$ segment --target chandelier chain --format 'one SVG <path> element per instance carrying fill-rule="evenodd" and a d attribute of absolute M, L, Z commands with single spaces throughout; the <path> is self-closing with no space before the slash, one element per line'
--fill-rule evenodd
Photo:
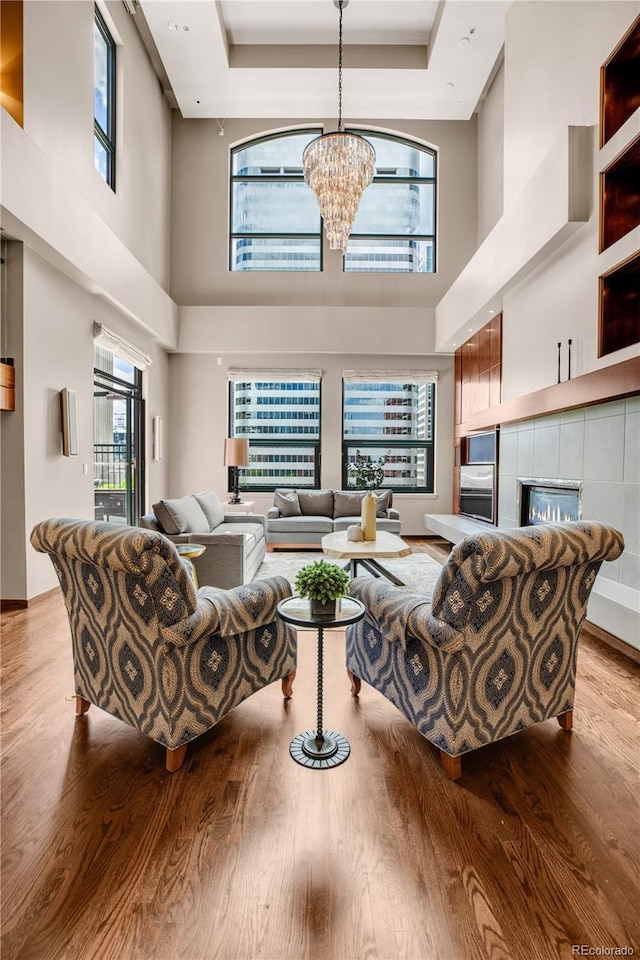
<path fill-rule="evenodd" d="M 339 46 L 338 69 L 338 131 L 342 131 L 343 127 L 342 122 L 342 78 L 343 56 L 343 0 L 339 0 Z"/>

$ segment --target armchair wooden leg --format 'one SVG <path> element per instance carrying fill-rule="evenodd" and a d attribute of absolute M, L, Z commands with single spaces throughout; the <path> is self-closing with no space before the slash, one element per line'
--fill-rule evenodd
<path fill-rule="evenodd" d="M 358 696 L 361 689 L 361 679 L 354 674 L 347 667 L 347 673 L 350 681 L 351 687 L 351 693 L 354 697 Z"/>
<path fill-rule="evenodd" d="M 292 697 L 293 691 L 293 683 L 296 676 L 296 671 L 294 670 L 289 674 L 281 679 L 281 683 L 282 687 L 282 691 L 284 698 L 288 700 Z"/>
<path fill-rule="evenodd" d="M 184 761 L 187 749 L 187 744 L 185 744 L 175 749 L 166 748 L 166 768 L 169 773 L 175 772 L 180 768 Z"/>
<path fill-rule="evenodd" d="M 91 705 L 90 701 L 87 700 L 76 694 L 76 716 L 80 716 L 85 714 L 89 709 Z"/>
<path fill-rule="evenodd" d="M 452 757 L 440 749 L 440 757 L 442 766 L 445 774 L 449 779 L 454 781 L 460 779 L 461 775 L 461 756 Z"/>
<path fill-rule="evenodd" d="M 560 726 L 564 731 L 571 731 L 573 727 L 573 711 L 571 710 L 557 716 L 557 719 Z"/>

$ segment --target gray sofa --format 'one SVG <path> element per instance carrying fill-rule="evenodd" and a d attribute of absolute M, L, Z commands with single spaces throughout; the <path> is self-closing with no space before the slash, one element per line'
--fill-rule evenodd
<path fill-rule="evenodd" d="M 212 586 L 227 589 L 250 582 L 262 562 L 266 551 L 265 542 L 265 518 L 260 515 L 225 514 L 224 505 L 212 490 L 175 499 L 163 500 L 153 504 L 153 513 L 141 518 L 139 526 L 161 532 L 175 543 L 195 542 L 206 546 L 205 552 L 193 561 L 200 586 Z"/>
<path fill-rule="evenodd" d="M 281 489 L 274 491 L 274 505 L 267 512 L 267 550 L 271 551 L 280 547 L 319 547 L 323 536 L 334 531 L 345 530 L 350 525 L 360 523 L 361 500 L 366 491 L 360 490 L 335 491 L 331 489 Z M 392 490 L 375 491 L 378 500 L 376 528 L 400 535 L 401 525 L 399 514 L 392 506 Z"/>

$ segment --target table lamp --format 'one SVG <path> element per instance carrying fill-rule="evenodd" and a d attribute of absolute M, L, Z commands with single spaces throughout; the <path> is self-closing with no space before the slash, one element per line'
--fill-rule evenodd
<path fill-rule="evenodd" d="M 226 438 L 224 450 L 224 465 L 230 467 L 232 471 L 232 481 L 233 495 L 229 502 L 236 504 L 243 502 L 239 494 L 239 467 L 248 465 L 249 461 L 249 443 L 248 439 L 233 438 Z"/>

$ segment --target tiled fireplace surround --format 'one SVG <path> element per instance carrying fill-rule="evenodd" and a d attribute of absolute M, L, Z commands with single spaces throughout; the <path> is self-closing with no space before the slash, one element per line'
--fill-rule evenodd
<path fill-rule="evenodd" d="M 625 550 L 617 562 L 603 564 L 598 580 L 610 581 L 607 590 L 612 599 L 636 604 L 640 588 L 640 395 L 631 398 L 503 425 L 500 430 L 498 507 L 498 526 L 507 528 L 518 525 L 517 508 L 518 477 L 543 477 L 582 481 L 582 519 L 607 522 L 621 531 L 625 539 Z"/>

